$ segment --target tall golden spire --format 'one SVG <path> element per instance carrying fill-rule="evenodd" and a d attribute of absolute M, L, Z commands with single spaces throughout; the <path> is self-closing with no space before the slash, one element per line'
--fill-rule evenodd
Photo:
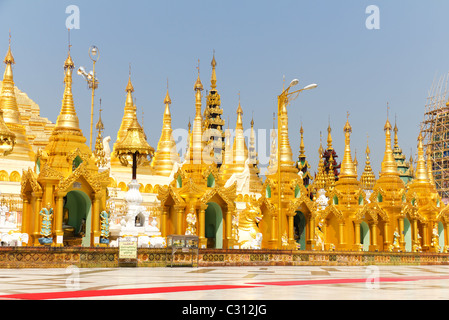
<path fill-rule="evenodd" d="M 211 82 L 211 89 L 214 90 L 216 89 L 216 84 L 217 80 L 215 66 L 216 68 L 215 52 L 214 52 L 212 61 L 211 62 L 212 69 Z"/>
<path fill-rule="evenodd" d="M 4 62 L 6 65 L 2 85 L 0 96 L 0 108 L 3 112 L 3 118 L 6 125 L 11 132 L 15 135 L 16 141 L 15 147 L 9 155 L 9 159 L 23 160 L 28 161 L 34 161 L 34 153 L 28 140 L 26 134 L 26 130 L 21 121 L 19 109 L 17 103 L 15 92 L 12 66 L 15 62 L 11 49 L 11 36 L 10 34 L 8 51 L 5 57 Z"/>
<path fill-rule="evenodd" d="M 304 139 L 303 137 L 304 131 L 301 123 L 300 132 L 300 152 L 299 157 L 305 157 L 305 148 Z"/>
<path fill-rule="evenodd" d="M 327 129 L 328 134 L 327 139 L 327 150 L 333 150 L 332 141 L 331 131 L 332 131 L 330 124 L 330 122 Z"/>
<path fill-rule="evenodd" d="M 56 122 L 55 130 L 72 130 L 80 133 L 79 120 L 75 110 L 72 92 L 72 72 L 75 66 L 69 51 L 68 56 L 64 64 L 65 76 L 64 78 L 65 88 L 63 97 L 61 110 Z"/>
<path fill-rule="evenodd" d="M 352 132 L 352 128 L 349 122 L 349 112 L 347 116 L 347 121 L 344 127 L 345 139 L 345 149 L 342 163 L 341 164 L 340 174 L 339 176 L 340 178 L 347 177 L 352 177 L 356 178 L 358 176 L 357 175 L 354 169 L 354 164 L 352 161 L 351 151 L 350 146 L 350 136 Z"/>
<path fill-rule="evenodd" d="M 255 137 L 254 124 L 254 120 L 252 117 L 251 124 L 250 137 L 249 142 L 248 155 L 250 160 L 249 163 L 252 164 L 257 168 L 258 162 L 259 164 L 255 143 Z M 259 169 L 257 169 L 258 171 L 259 173 Z"/>
<path fill-rule="evenodd" d="M 279 152 L 278 159 L 280 162 L 281 171 L 283 170 L 287 172 L 293 173 L 297 174 L 297 170 L 295 166 L 296 163 L 293 161 L 293 157 L 291 148 L 289 140 L 288 127 L 288 122 L 287 105 L 288 101 L 287 98 L 280 98 L 284 100 L 280 102 L 280 111 L 278 115 L 280 125 L 278 129 L 278 138 L 279 144 L 278 148 Z"/>
<path fill-rule="evenodd" d="M 399 172 L 397 171 L 397 167 L 396 162 L 394 158 L 392 149 L 391 144 L 391 133 L 392 127 L 389 121 L 388 116 L 387 119 L 386 123 L 384 127 L 385 135 L 385 151 L 383 160 L 381 166 L 381 170 L 380 175 L 395 175 L 399 176 Z"/>
<path fill-rule="evenodd" d="M 83 135 L 79 125 L 74 105 L 71 87 L 72 85 L 72 71 L 74 68 L 74 64 L 69 52 L 64 64 L 64 78 L 65 86 L 60 114 L 58 116 L 55 127 L 49 139 L 49 142 L 45 149 L 49 159 L 45 161 L 51 168 L 57 170 L 66 177 L 73 173 L 73 159 L 70 160 L 69 154 L 76 152 L 86 155 L 89 160 L 93 153 L 85 143 L 86 139 Z M 98 172 L 98 168 L 94 161 L 87 160 L 84 165 L 94 172 Z"/>
<path fill-rule="evenodd" d="M 420 133 L 418 139 L 418 154 L 417 165 L 415 173 L 415 179 L 413 179 L 417 182 L 430 182 L 427 171 L 425 157 L 424 159 L 423 138 L 421 132 Z"/>
<path fill-rule="evenodd" d="M 237 110 L 237 118 L 235 131 L 235 135 L 232 148 L 232 161 L 223 163 L 220 169 L 222 176 L 224 181 L 226 181 L 235 173 L 241 173 L 245 168 L 245 163 L 248 158 L 248 149 L 246 145 L 244 134 L 243 121 L 243 111 L 239 97 L 239 102 Z"/>
<path fill-rule="evenodd" d="M 157 150 L 154 155 L 151 165 L 154 170 L 154 174 L 165 176 L 170 176 L 171 170 L 172 172 L 174 162 L 179 162 L 179 155 L 176 149 L 176 144 L 174 140 L 172 135 L 171 116 L 170 108 L 171 100 L 169 95 L 168 86 L 168 81 L 167 83 L 167 92 L 164 100 L 165 108 L 163 118 L 163 125 L 160 139 L 157 146 Z"/>
<path fill-rule="evenodd" d="M 192 147 L 190 151 L 190 159 L 194 164 L 200 164 L 206 159 L 202 159 L 203 154 L 203 150 L 205 146 L 205 141 L 203 141 L 203 135 L 202 116 L 201 112 L 202 106 L 202 96 L 203 86 L 200 79 L 199 59 L 197 68 L 198 72 L 198 76 L 194 86 L 195 96 L 195 114 L 192 131 L 191 141 Z"/>
<path fill-rule="evenodd" d="M 375 176 L 372 170 L 370 163 L 370 156 L 369 158 L 370 152 L 370 151 L 368 143 L 367 141 L 366 154 L 366 158 L 364 172 L 362 173 L 361 180 L 360 180 L 362 188 L 365 190 L 372 190 L 374 186 L 375 182 Z"/>
<path fill-rule="evenodd" d="M 237 118 L 235 134 L 233 146 L 233 159 L 235 164 L 241 166 L 242 171 L 245 163 L 245 162 L 248 157 L 248 151 L 243 133 L 244 129 L 243 124 L 243 110 L 240 103 L 240 98 L 239 103 L 237 110 Z"/>
<path fill-rule="evenodd" d="M 133 120 L 134 115 L 136 115 L 136 107 L 134 103 L 132 94 L 134 90 L 131 80 L 131 70 L 129 73 L 129 77 L 127 85 L 125 90 L 126 94 L 126 98 L 125 102 L 124 113 L 120 127 L 117 133 L 117 138 L 116 143 L 120 142 L 126 135 L 126 132 L 128 128 Z"/>

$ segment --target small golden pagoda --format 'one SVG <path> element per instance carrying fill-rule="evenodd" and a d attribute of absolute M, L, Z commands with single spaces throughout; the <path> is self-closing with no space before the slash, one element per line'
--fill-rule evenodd
<path fill-rule="evenodd" d="M 404 214 L 402 210 L 405 200 L 405 186 L 400 176 L 393 154 L 391 143 L 391 135 L 392 127 L 387 117 L 384 128 L 385 134 L 385 151 L 383 160 L 381 166 L 381 171 L 377 180 L 373 188 L 373 192 L 366 207 L 366 210 L 361 210 L 360 215 L 367 214 L 372 242 L 371 240 L 370 250 L 389 251 L 393 249 L 397 251 L 401 250 L 400 246 L 403 245 L 403 224 Z M 397 234 L 402 238 L 399 240 Z"/>
<path fill-rule="evenodd" d="M 343 130 L 345 134 L 345 147 L 343 159 L 340 169 L 339 178 L 334 187 L 328 194 L 330 201 L 329 206 L 317 216 L 316 221 L 324 221 L 325 225 L 325 243 L 329 249 L 344 250 L 358 250 L 358 245 L 360 242 L 360 227 L 361 219 L 356 215 L 362 202 L 363 196 L 352 159 L 350 144 L 350 136 L 352 132 L 352 128 L 349 122 L 349 115 Z M 330 160 L 330 167 L 329 174 L 334 177 L 332 166 L 332 154 Z"/>
<path fill-rule="evenodd" d="M 297 249 L 298 241 L 303 243 L 302 250 L 310 249 L 314 246 L 313 233 L 315 226 L 313 215 L 316 210 L 315 205 L 309 197 L 308 192 L 304 185 L 292 156 L 292 152 L 288 135 L 288 121 L 287 106 L 289 102 L 289 95 L 294 93 L 289 92 L 291 85 L 278 96 L 278 133 L 277 157 L 269 156 L 276 161 L 277 169 L 274 173 L 274 164 L 267 174 L 263 187 L 265 194 L 257 201 L 264 217 L 259 226 L 262 232 L 263 236 L 262 244 L 264 248 L 282 249 Z M 304 226 L 303 230 L 295 231 L 295 220 L 298 221 L 299 226 Z M 299 233 L 300 239 L 295 236 Z"/>
<path fill-rule="evenodd" d="M 163 237 L 172 234 L 193 234 L 198 235 L 200 248 L 234 248 L 238 241 L 236 225 L 232 222 L 236 220 L 236 207 L 235 203 L 236 193 L 236 183 L 226 189 L 218 172 L 217 165 L 212 160 L 208 151 L 204 152 L 206 145 L 206 141 L 202 139 L 203 135 L 203 127 L 201 111 L 201 101 L 203 88 L 200 78 L 198 68 L 198 77 L 194 86 L 195 96 L 195 115 L 192 129 L 189 133 L 189 143 L 183 165 L 176 173 L 172 182 L 167 186 L 160 187 L 158 193 L 161 209 L 160 230 Z"/>
<path fill-rule="evenodd" d="M 41 235 L 41 227 L 40 210 L 45 207 L 54 209 L 54 216 L 51 227 L 54 246 L 63 246 L 67 240 L 72 240 L 71 245 L 98 246 L 100 235 L 100 212 L 105 209 L 106 195 L 106 190 L 109 180 L 109 170 L 99 173 L 95 157 L 85 143 L 86 141 L 79 126 L 79 122 L 74 105 L 72 93 L 72 73 L 74 66 L 69 50 L 64 66 L 65 78 L 64 76 L 65 87 L 61 110 L 48 144 L 37 156 L 35 170 L 23 171 L 21 191 L 23 202 L 22 232 L 30 234 L 29 245 L 38 246 Z"/>
<path fill-rule="evenodd" d="M 424 155 L 422 134 L 420 133 L 418 139 L 418 154 L 417 165 L 414 178 L 407 186 L 407 194 L 406 196 L 408 205 L 405 206 L 403 210 L 404 215 L 408 220 L 410 224 L 412 244 L 413 251 L 424 251 L 441 252 L 440 240 L 435 238 L 438 233 L 438 222 L 442 221 L 447 231 L 449 220 L 449 211 L 442 209 L 442 201 L 431 178 L 431 171 L 429 176 L 429 174 Z M 446 245 L 448 239 L 446 234 Z M 405 222 L 400 220 L 402 225 Z M 447 251 L 447 247 L 443 249 Z M 422 242 L 419 238 L 422 237 Z"/>

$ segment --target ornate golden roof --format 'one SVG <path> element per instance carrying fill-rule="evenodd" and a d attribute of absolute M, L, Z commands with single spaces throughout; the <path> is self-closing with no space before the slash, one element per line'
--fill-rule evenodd
<path fill-rule="evenodd" d="M 132 120 L 132 121 L 127 130 L 126 135 L 115 147 L 115 151 L 120 160 L 121 160 L 122 164 L 127 165 L 127 160 L 128 156 L 137 153 L 141 156 L 145 156 L 152 155 L 154 151 L 154 148 L 150 146 L 146 140 L 144 131 L 138 122 L 136 114 Z"/>

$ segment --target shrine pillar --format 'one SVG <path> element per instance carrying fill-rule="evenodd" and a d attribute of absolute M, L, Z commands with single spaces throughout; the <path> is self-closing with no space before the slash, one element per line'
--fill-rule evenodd
<path fill-rule="evenodd" d="M 41 236 L 40 233 L 40 215 L 39 213 L 42 208 L 42 201 L 43 193 L 44 192 L 41 191 L 37 192 L 33 192 L 32 195 L 35 200 L 34 205 L 34 215 L 32 233 L 32 244 L 35 246 L 40 246 L 40 244 L 38 240 Z"/>
<path fill-rule="evenodd" d="M 65 193 L 59 192 L 56 195 L 56 199 L 54 211 L 54 231 L 56 238 L 56 242 L 53 242 L 52 246 L 63 246 L 63 233 L 64 235 L 62 223 L 63 225 L 63 199 L 65 195 Z"/>
<path fill-rule="evenodd" d="M 205 237 L 205 212 L 207 208 L 207 205 L 203 204 L 201 204 L 199 212 L 198 223 L 198 229 L 199 243 L 199 247 L 202 248 L 206 248 L 207 244 L 207 240 Z"/>
<path fill-rule="evenodd" d="M 100 234 L 101 234 L 100 227 L 100 195 L 96 193 L 94 193 L 92 197 L 92 203 L 91 234 L 91 245 L 94 246 L 99 246 Z"/>

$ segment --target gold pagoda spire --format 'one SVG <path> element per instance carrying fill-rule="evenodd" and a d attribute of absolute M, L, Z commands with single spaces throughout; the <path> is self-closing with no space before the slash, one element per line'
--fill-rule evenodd
<path fill-rule="evenodd" d="M 257 167 L 258 163 L 258 157 L 255 144 L 255 137 L 254 124 L 254 120 L 253 117 L 251 121 L 250 140 L 249 138 L 250 143 L 248 151 L 249 152 L 248 155 L 250 159 L 249 163 L 254 165 L 254 167 Z"/>
<path fill-rule="evenodd" d="M 367 141 L 367 145 L 365 153 L 366 153 L 366 158 L 364 171 L 361 176 L 361 180 L 360 180 L 362 188 L 365 190 L 372 190 L 374 186 L 375 182 L 375 176 L 372 170 L 370 162 L 370 149 Z"/>
<path fill-rule="evenodd" d="M 154 174 L 165 176 L 170 176 L 173 166 L 174 162 L 179 161 L 179 155 L 176 150 L 176 144 L 173 138 L 172 134 L 171 115 L 170 108 L 171 100 L 169 95 L 168 86 L 167 82 L 167 92 L 164 100 L 165 108 L 163 118 L 163 125 L 160 139 L 157 146 L 157 150 L 154 155 L 151 165 L 154 170 Z"/>
<path fill-rule="evenodd" d="M 304 131 L 301 123 L 300 132 L 300 152 L 299 157 L 303 157 L 307 156 L 305 155 L 305 151 L 304 136 L 303 138 Z"/>
<path fill-rule="evenodd" d="M 415 181 L 420 182 L 429 182 L 429 178 L 426 166 L 426 162 L 424 156 L 423 141 L 422 143 L 423 139 L 421 132 L 420 133 L 418 139 L 418 154 L 417 165 L 415 173 Z"/>
<path fill-rule="evenodd" d="M 215 52 L 214 50 L 213 58 L 211 62 L 212 69 L 211 82 L 211 90 L 215 90 L 216 88 L 216 84 L 217 80 L 215 66 L 216 68 Z"/>
<path fill-rule="evenodd" d="M 237 119 L 236 123 L 235 134 L 232 149 L 232 162 L 225 161 L 221 167 L 220 171 L 222 174 L 224 182 L 226 181 L 235 173 L 241 173 L 245 168 L 245 163 L 248 158 L 248 149 L 246 145 L 244 134 L 243 121 L 243 111 L 239 97 L 239 102 L 237 110 Z"/>
<path fill-rule="evenodd" d="M 119 129 L 117 133 L 117 138 L 116 143 L 118 143 L 126 136 L 126 132 L 128 128 L 133 120 L 134 115 L 136 115 L 136 107 L 133 100 L 133 96 L 134 88 L 132 84 L 131 77 L 131 72 L 129 72 L 129 77 L 127 85 L 125 90 L 126 94 L 126 98 L 124 110 L 124 115 Z"/>
<path fill-rule="evenodd" d="M 331 131 L 332 131 L 330 124 L 331 123 L 329 123 L 327 131 L 328 132 L 327 141 L 327 150 L 333 150 L 332 141 Z"/>
<path fill-rule="evenodd" d="M 342 163 L 341 164 L 340 174 L 339 176 L 340 178 L 347 177 L 352 177 L 356 178 L 358 176 L 357 175 L 354 169 L 354 164 L 352 160 L 350 145 L 350 136 L 352 132 L 352 128 L 349 122 L 349 112 L 347 116 L 347 121 L 344 127 L 345 139 L 345 149 Z"/>
<path fill-rule="evenodd" d="M 72 72 L 75 66 L 69 51 L 68 56 L 64 64 L 65 76 L 64 78 L 65 88 L 63 97 L 61 110 L 56 122 L 55 130 L 72 130 L 80 133 L 79 120 L 76 113 L 74 105 L 72 90 Z"/>
<path fill-rule="evenodd" d="M 9 156 L 10 159 L 32 161 L 34 162 L 34 153 L 26 135 L 26 130 L 22 123 L 18 106 L 15 93 L 15 86 L 13 76 L 12 66 L 15 62 L 11 49 L 11 36 L 10 34 L 8 50 L 4 60 L 6 65 L 0 95 L 0 108 L 3 112 L 3 120 L 9 130 L 15 135 L 16 143 L 12 151 Z"/>
<path fill-rule="evenodd" d="M 64 64 L 64 78 L 65 86 L 60 114 L 58 116 L 55 127 L 49 139 L 49 142 L 45 148 L 45 151 L 48 155 L 48 159 L 46 162 L 51 168 L 56 170 L 66 177 L 73 173 L 73 163 L 69 155 L 75 152 L 86 156 L 84 165 L 94 172 L 98 172 L 98 168 L 94 161 L 90 161 L 92 152 L 86 144 L 86 139 L 83 135 L 78 123 L 78 119 L 73 101 L 72 90 L 72 71 L 74 68 L 74 64 L 69 52 Z"/>
<path fill-rule="evenodd" d="M 399 176 L 399 172 L 397 170 L 397 165 L 393 155 L 393 153 L 391 145 L 391 133 L 392 127 L 389 121 L 388 116 L 387 119 L 386 123 L 384 127 L 385 135 L 385 151 L 383 160 L 381 166 L 381 170 L 380 175 L 395 175 Z"/>
<path fill-rule="evenodd" d="M 240 166 L 243 171 L 246 160 L 248 156 L 248 151 L 245 140 L 243 132 L 244 131 L 243 124 L 243 110 L 240 103 L 240 98 L 239 103 L 237 110 L 237 118 L 235 134 L 233 146 L 233 160 L 236 165 Z"/>
<path fill-rule="evenodd" d="M 203 141 L 203 135 L 202 116 L 201 112 L 202 104 L 202 96 L 203 86 L 201 82 L 200 78 L 199 59 L 197 68 L 198 72 L 198 76 L 194 86 L 195 96 L 195 117 L 194 117 L 190 144 L 191 142 L 190 155 L 190 161 L 196 164 L 201 164 L 203 159 L 202 160 L 202 155 L 205 144 Z"/>

